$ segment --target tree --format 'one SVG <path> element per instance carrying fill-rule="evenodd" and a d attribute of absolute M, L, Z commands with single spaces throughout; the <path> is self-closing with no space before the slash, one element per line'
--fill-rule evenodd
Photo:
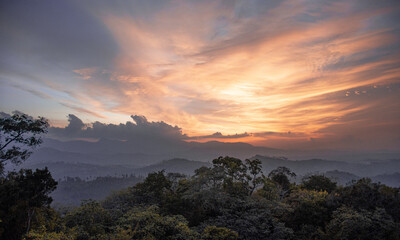
<path fill-rule="evenodd" d="M 223 189 L 228 193 L 233 195 L 240 196 L 246 196 L 251 195 L 258 186 L 262 183 L 263 179 L 263 174 L 261 170 L 261 161 L 257 159 L 253 160 L 246 159 L 245 162 L 239 159 L 231 157 L 225 156 L 227 157 L 220 157 L 213 160 L 213 166 L 212 170 L 216 176 L 220 176 L 220 180 L 222 180 Z"/>
<path fill-rule="evenodd" d="M 296 174 L 286 167 L 278 167 L 270 172 L 268 176 L 270 179 L 278 185 L 280 194 L 280 198 L 282 199 L 289 193 L 290 187 L 290 181 L 289 179 L 296 176 Z"/>
<path fill-rule="evenodd" d="M 288 205 L 287 208 L 290 209 L 288 213 L 284 214 L 283 218 L 286 226 L 292 228 L 295 232 L 297 239 L 318 239 L 319 233 L 330 219 L 331 212 L 329 208 L 326 203 L 326 198 L 329 194 L 325 191 L 318 191 L 298 188 L 291 191 L 290 195 L 286 197 L 285 201 Z"/>
<path fill-rule="evenodd" d="M 145 180 L 141 183 L 136 184 L 133 188 L 133 191 L 136 198 L 136 203 L 155 204 L 160 204 L 165 202 L 167 195 L 172 192 L 173 183 L 165 174 L 165 170 L 160 171 L 148 174 Z"/>
<path fill-rule="evenodd" d="M 393 220 L 386 212 L 383 208 L 378 208 L 372 211 L 361 210 L 357 211 L 351 208 L 346 207 L 342 207 L 333 212 L 333 218 L 327 226 L 327 237 L 324 239 L 369 239 L 373 240 L 386 239 L 399 239 L 399 224 L 394 222 Z"/>
<path fill-rule="evenodd" d="M 42 143 L 41 134 L 46 133 L 49 126 L 48 120 L 42 117 L 38 117 L 38 119 L 34 119 L 27 115 L 15 111 L 12 116 L 8 116 L 0 118 L 0 173 L 2 173 L 4 168 L 4 164 L 9 161 L 15 164 L 19 164 L 28 158 L 32 152 L 31 150 Z"/>
<path fill-rule="evenodd" d="M 92 200 L 88 200 L 82 202 L 81 206 L 68 213 L 65 218 L 66 226 L 69 228 L 75 228 L 77 232 L 78 238 L 76 239 L 98 239 L 100 235 L 106 234 L 111 232 L 112 220 L 110 213 L 101 206 L 98 202 Z"/>
<path fill-rule="evenodd" d="M 249 196 L 250 195 L 252 195 L 254 191 L 255 190 L 256 190 L 258 186 L 260 186 L 265 178 L 262 171 L 262 164 L 260 160 L 258 159 L 251 160 L 247 159 L 246 158 L 245 163 L 249 172 L 249 174 L 248 178 L 250 182 Z"/>
<path fill-rule="evenodd" d="M 378 183 L 373 183 L 371 179 L 367 178 L 362 178 L 351 185 L 341 188 L 339 188 L 332 193 L 329 202 L 334 206 L 340 207 L 338 206 L 344 205 L 352 208 L 356 210 L 360 210 L 362 209 L 369 210 L 373 210 L 377 207 L 384 208 L 388 214 L 392 216 L 396 221 L 400 221 L 400 193 L 398 188 L 391 188 L 382 184 Z"/>
<path fill-rule="evenodd" d="M 41 170 L 37 169 L 34 173 L 31 169 L 23 169 L 18 172 L 11 172 L 4 178 L 0 179 L 1 182 L 0 187 L 0 218 L 2 221 L 0 224 L 0 239 L 21 239 L 21 237 L 24 233 L 28 233 L 31 227 L 31 222 L 36 211 L 43 207 L 48 207 L 52 201 L 52 199 L 48 194 L 55 190 L 57 183 L 52 177 L 47 168 Z"/>
<path fill-rule="evenodd" d="M 137 207 L 126 213 L 120 220 L 120 224 L 122 228 L 127 230 L 131 230 L 131 239 L 163 239 L 168 240 L 195 239 L 199 239 L 198 234 L 190 229 L 187 221 L 183 216 L 179 215 L 170 215 L 164 216 L 159 213 L 159 208 L 156 206 L 151 206 L 144 208 L 139 208 Z"/>
<path fill-rule="evenodd" d="M 219 215 L 208 219 L 202 222 L 198 228 L 200 229 L 205 228 L 208 226 L 213 226 L 227 228 L 238 233 L 238 239 L 291 239 L 293 234 L 292 230 L 284 226 L 284 224 L 280 222 L 272 215 L 270 206 L 269 206 L 263 202 L 255 200 L 250 197 L 246 199 L 230 199 L 230 202 L 223 206 Z"/>
<path fill-rule="evenodd" d="M 223 189 L 228 193 L 236 195 L 239 194 L 245 194 L 245 186 L 247 186 L 246 182 L 247 180 L 246 176 L 247 172 L 247 168 L 240 159 L 235 158 L 226 156 L 228 157 L 219 157 L 212 161 L 213 165 L 213 169 L 217 172 L 223 173 Z"/>
<path fill-rule="evenodd" d="M 322 175 L 312 175 L 305 178 L 303 178 L 302 183 L 305 189 L 309 190 L 322 191 L 326 191 L 329 193 L 330 193 L 337 188 L 336 183 L 331 181 L 329 178 Z"/>

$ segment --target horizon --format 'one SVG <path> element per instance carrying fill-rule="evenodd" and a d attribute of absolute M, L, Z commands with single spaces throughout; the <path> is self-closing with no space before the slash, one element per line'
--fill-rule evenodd
<path fill-rule="evenodd" d="M 34 117 L 42 116 L 50 119 L 51 125 L 48 137 L 71 140 L 104 138 L 122 140 L 138 139 L 155 140 L 160 142 L 195 141 L 241 142 L 264 147 L 310 151 L 330 150 L 356 152 L 400 151 L 400 3 L 396 1 L 306 1 L 237 2 L 215 1 L 141 1 L 108 3 L 103 1 L 90 2 L 72 1 L 11 1 L 2 3 L 0 11 L 0 49 L 3 54 L 0 58 L 0 111 L 9 114 L 16 110 Z"/>

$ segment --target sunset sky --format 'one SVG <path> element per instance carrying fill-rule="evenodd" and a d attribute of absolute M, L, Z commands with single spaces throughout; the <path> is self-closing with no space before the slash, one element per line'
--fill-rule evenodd
<path fill-rule="evenodd" d="M 163 1 L 53 1 L 26 1 L 4 0 L 0 2 L 0 111 L 9 113 L 16 110 L 35 116 L 46 116 L 56 128 L 68 125 L 68 114 L 72 114 L 88 124 L 96 121 L 117 124 L 132 121 L 131 115 L 145 116 L 149 122 L 163 122 L 178 127 L 190 140 L 205 141 L 211 140 L 248 142 L 256 145 L 292 149 L 375 149 L 400 150 L 400 1 L 353 0 L 337 1 L 328 0 L 248 1 Z"/>

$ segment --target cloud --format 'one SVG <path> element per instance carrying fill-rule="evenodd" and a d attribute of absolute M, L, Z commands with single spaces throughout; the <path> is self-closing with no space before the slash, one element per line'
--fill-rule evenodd
<path fill-rule="evenodd" d="M 149 122 L 145 116 L 135 115 L 131 115 L 133 122 L 128 121 L 124 124 L 110 124 L 102 123 L 97 121 L 90 124 L 86 124 L 79 118 L 72 114 L 68 114 L 68 120 L 69 124 L 64 128 L 54 127 L 50 127 L 50 136 L 61 138 L 76 139 L 111 139 L 123 141 L 141 141 L 156 140 L 176 142 L 177 141 L 219 139 L 239 139 L 249 137 L 252 135 L 248 133 L 244 133 L 231 135 L 225 135 L 219 132 L 209 135 L 195 136 L 191 137 L 183 133 L 181 128 L 177 126 L 173 126 L 162 121 L 158 122 Z"/>
<path fill-rule="evenodd" d="M 100 118 L 105 118 L 104 116 L 96 112 L 92 111 L 89 110 L 81 107 L 79 107 L 69 103 L 60 103 L 60 104 L 76 111 L 79 113 L 84 113 L 95 116 L 95 117 Z"/>
<path fill-rule="evenodd" d="M 159 141 L 180 141 L 188 137 L 184 134 L 183 135 L 181 128 L 176 126 L 172 126 L 162 121 L 160 122 L 149 122 L 144 116 L 132 115 L 133 122 L 128 121 L 124 124 L 110 124 L 102 123 L 97 121 L 90 124 L 86 124 L 80 119 L 72 114 L 68 114 L 68 120 L 69 124 L 65 128 L 51 127 L 49 132 L 50 136 L 61 138 L 78 139 L 78 138 L 89 139 L 110 139 L 124 141 L 142 141 L 147 142 L 152 140 Z"/>
<path fill-rule="evenodd" d="M 292 138 L 296 138 L 300 137 L 302 138 L 307 136 L 306 134 L 302 133 L 287 131 L 289 132 L 276 132 L 266 131 L 268 132 L 263 132 L 253 133 L 252 135 L 255 137 L 264 137 L 262 138 L 275 137 Z"/>
<path fill-rule="evenodd" d="M 235 139 L 248 137 L 252 136 L 252 135 L 246 132 L 245 133 L 230 135 L 223 135 L 223 134 L 219 132 L 216 132 L 210 135 L 208 135 L 198 136 L 188 137 L 188 139 L 192 140 L 209 139 Z"/>
<path fill-rule="evenodd" d="M 73 114 L 69 114 L 68 117 L 68 122 L 69 122 L 68 126 L 65 127 L 65 131 L 68 135 L 76 133 L 83 130 L 84 127 L 86 126 L 81 119 L 80 119 L 74 115 Z"/>

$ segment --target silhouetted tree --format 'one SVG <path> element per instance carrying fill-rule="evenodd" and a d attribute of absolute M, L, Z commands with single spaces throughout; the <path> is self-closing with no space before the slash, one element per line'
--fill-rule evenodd
<path fill-rule="evenodd" d="M 41 144 L 42 140 L 39 134 L 46 133 L 49 125 L 47 120 L 42 117 L 38 117 L 38 119 L 33 119 L 29 116 L 15 111 L 12 116 L 0 118 L 0 173 L 3 173 L 4 164 L 9 161 L 15 164 L 18 164 L 27 159 L 30 155 L 33 148 Z"/>
<path fill-rule="evenodd" d="M 248 170 L 249 174 L 247 177 L 250 182 L 249 185 L 249 195 L 252 195 L 255 190 L 262 184 L 265 177 L 263 174 L 262 169 L 262 164 L 260 160 L 258 159 L 251 160 L 247 159 L 245 161 L 246 166 Z"/>
<path fill-rule="evenodd" d="M 270 172 L 268 176 L 270 179 L 278 185 L 280 194 L 280 199 L 282 199 L 289 193 L 290 187 L 290 178 L 294 177 L 297 175 L 296 174 L 286 167 L 278 167 Z"/>
<path fill-rule="evenodd" d="M 337 188 L 336 183 L 331 181 L 331 179 L 322 175 L 312 175 L 302 179 L 302 184 L 305 189 L 311 190 L 322 191 L 326 191 L 329 193 L 330 193 Z"/>
<path fill-rule="evenodd" d="M 21 239 L 21 237 L 24 233 L 28 233 L 31 227 L 31 222 L 36 211 L 43 207 L 48 207 L 52 201 L 52 199 L 49 195 L 56 187 L 57 183 L 52 177 L 47 168 L 42 170 L 38 169 L 34 172 L 29 169 L 16 172 L 10 172 L 5 178 L 1 179 L 0 190 L 0 219 L 2 220 L 0 223 L 0 235 L 1 239 Z"/>

